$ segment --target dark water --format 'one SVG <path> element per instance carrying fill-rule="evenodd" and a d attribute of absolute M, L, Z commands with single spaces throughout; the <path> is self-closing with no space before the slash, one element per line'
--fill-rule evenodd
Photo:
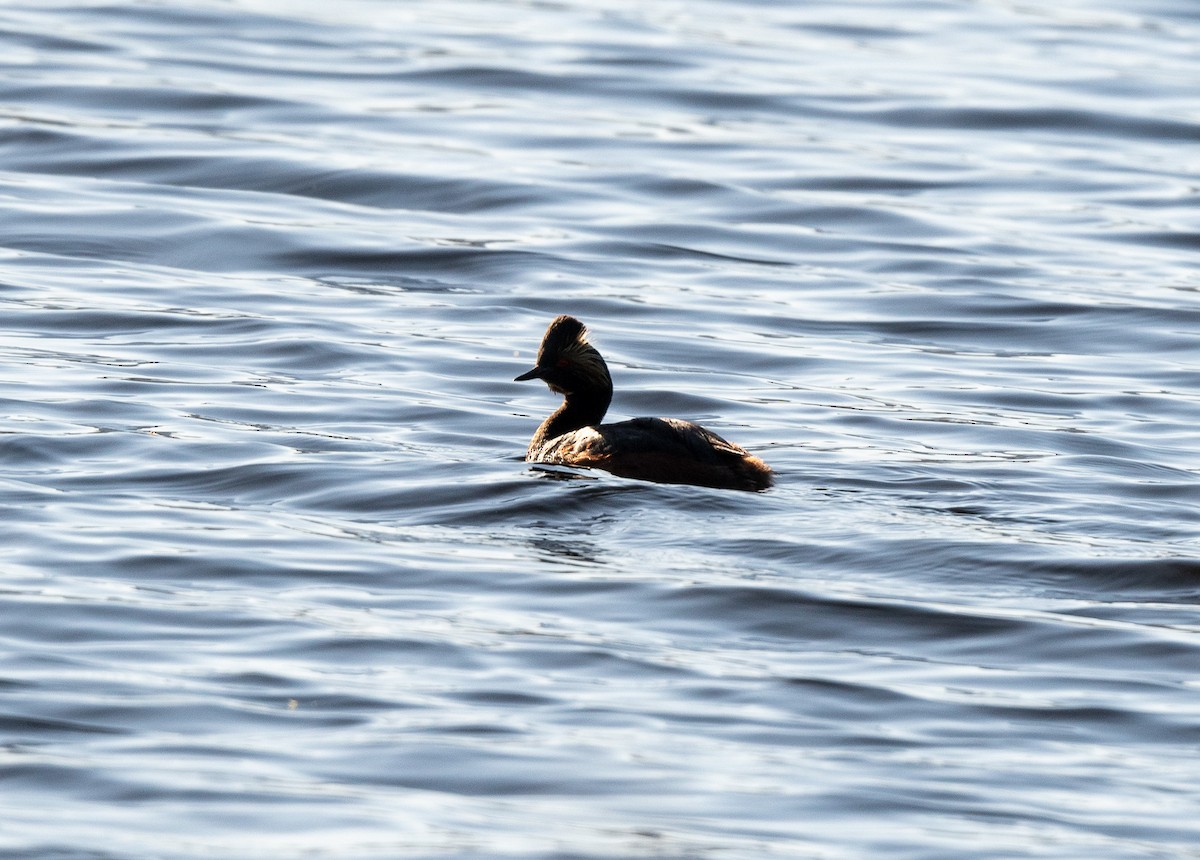
<path fill-rule="evenodd" d="M 167 2 L 6 4 L 0 11 L 0 398 L 0 855 L 25 858 L 1134 858 L 1200 857 L 1200 274 L 1200 21 L 1191 2 L 565 2 Z M 619 387 L 611 414 L 692 417 L 765 457 L 780 475 L 774 491 L 746 494 L 533 471 L 519 457 L 555 398 L 539 384 L 517 384 L 550 317 L 567 311 L 589 322 Z"/>

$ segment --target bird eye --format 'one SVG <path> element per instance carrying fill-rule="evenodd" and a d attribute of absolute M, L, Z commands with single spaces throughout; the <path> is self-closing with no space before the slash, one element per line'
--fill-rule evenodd
<path fill-rule="evenodd" d="M 566 368 L 570 362 L 564 357 L 558 359 L 557 363 L 557 367 L 561 369 L 562 368 Z"/>

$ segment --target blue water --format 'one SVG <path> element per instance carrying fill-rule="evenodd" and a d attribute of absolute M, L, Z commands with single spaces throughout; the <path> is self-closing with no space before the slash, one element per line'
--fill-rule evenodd
<path fill-rule="evenodd" d="M 577 2 L 163 0 L 143 3 L 13 2 L 0 11 L 0 856 L 16 858 L 688 858 L 1200 858 L 1200 108 L 1200 20 L 1186 0 L 1083 2 Z M 612 418 L 658 414 L 695 419 L 766 459 L 779 475 L 769 493 L 738 493 L 532 469 L 520 457 L 555 395 L 512 378 L 529 366 L 546 323 L 560 312 L 583 318 L 616 378 Z"/>

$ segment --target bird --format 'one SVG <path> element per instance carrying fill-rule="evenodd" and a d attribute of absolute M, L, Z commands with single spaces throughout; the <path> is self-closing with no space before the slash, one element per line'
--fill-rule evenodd
<path fill-rule="evenodd" d="M 513 380 L 542 379 L 552 391 L 565 397 L 563 403 L 537 427 L 524 458 L 529 462 L 601 469 L 617 476 L 668 484 L 682 484 L 760 492 L 774 485 L 774 473 L 763 460 L 695 423 L 675 418 L 644 417 L 613 423 L 601 424 L 613 397 L 613 384 L 606 362 L 589 340 L 587 327 L 572 315 L 560 315 L 549 324 L 541 342 L 534 367 Z"/>

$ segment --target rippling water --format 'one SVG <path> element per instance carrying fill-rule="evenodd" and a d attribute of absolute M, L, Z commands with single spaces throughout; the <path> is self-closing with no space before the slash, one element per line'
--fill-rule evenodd
<path fill-rule="evenodd" d="M 1200 502 L 1196 428 L 1200 424 L 1199 23 L 1189 2 L 734 2 L 280 2 L 167 0 L 155 3 L 8 3 L 0 11 L 0 506 L 0 854 L 24 858 L 723 858 L 1200 857 Z M 513 383 L 557 313 L 581 316 L 615 373 L 613 414 L 695 418 L 770 461 L 780 481 L 763 495 L 530 470 L 520 455 L 554 398 L 542 385 Z"/>

